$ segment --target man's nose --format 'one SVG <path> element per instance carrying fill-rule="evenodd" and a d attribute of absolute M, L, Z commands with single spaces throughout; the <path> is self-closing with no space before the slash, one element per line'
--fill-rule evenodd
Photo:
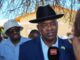
<path fill-rule="evenodd" d="M 52 29 L 52 25 L 50 24 L 49 23 L 47 29 L 50 30 Z"/>

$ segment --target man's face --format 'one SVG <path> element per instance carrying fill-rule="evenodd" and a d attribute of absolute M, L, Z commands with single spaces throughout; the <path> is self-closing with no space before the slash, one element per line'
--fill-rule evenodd
<path fill-rule="evenodd" d="M 11 39 L 16 40 L 20 38 L 20 27 L 14 27 L 10 28 L 7 32 L 7 34 Z"/>
<path fill-rule="evenodd" d="M 42 22 L 37 25 L 39 26 L 37 26 L 39 31 L 43 37 L 44 38 L 48 40 L 52 40 L 56 38 L 57 35 L 58 23 L 56 20 L 49 20 Z"/>

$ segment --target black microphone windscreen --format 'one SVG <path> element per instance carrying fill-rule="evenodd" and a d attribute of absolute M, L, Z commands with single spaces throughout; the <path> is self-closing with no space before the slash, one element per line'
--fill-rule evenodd
<path fill-rule="evenodd" d="M 50 47 L 48 50 L 48 59 L 51 60 L 59 60 L 59 49 L 56 47 Z"/>

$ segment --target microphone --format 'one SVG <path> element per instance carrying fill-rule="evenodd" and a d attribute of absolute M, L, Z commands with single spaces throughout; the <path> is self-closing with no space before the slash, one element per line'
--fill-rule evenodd
<path fill-rule="evenodd" d="M 50 47 L 48 50 L 48 59 L 51 60 L 59 60 L 59 49 L 56 47 Z"/>

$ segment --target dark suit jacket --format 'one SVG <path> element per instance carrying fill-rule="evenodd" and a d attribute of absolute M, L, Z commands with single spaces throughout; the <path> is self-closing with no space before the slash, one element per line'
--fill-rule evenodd
<path fill-rule="evenodd" d="M 27 41 L 29 42 L 23 43 L 20 47 L 20 49 L 19 60 L 44 60 L 42 49 L 41 44 L 40 38 L 39 37 L 33 40 Z M 60 53 L 59 60 L 75 60 L 75 56 L 74 55 L 72 45 L 67 41 L 69 40 L 63 40 L 59 38 L 58 37 L 59 41 L 59 51 Z M 45 48 L 44 47 L 44 49 L 45 49 Z"/>

